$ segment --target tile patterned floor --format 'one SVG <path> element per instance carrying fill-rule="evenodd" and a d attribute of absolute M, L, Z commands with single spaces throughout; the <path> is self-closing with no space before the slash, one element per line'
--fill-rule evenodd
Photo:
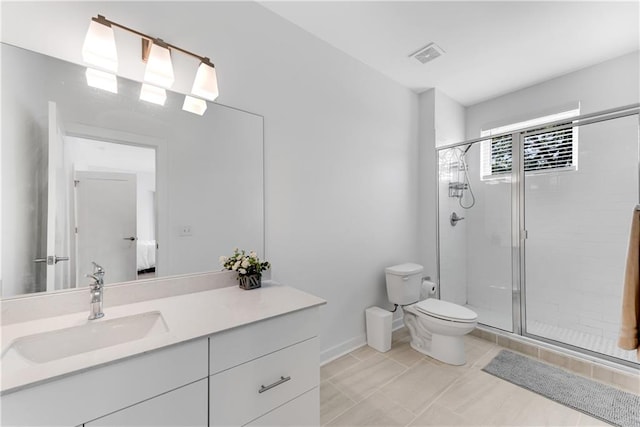
<path fill-rule="evenodd" d="M 456 367 L 444 364 L 414 351 L 409 345 L 409 337 L 405 328 L 394 332 L 392 348 L 389 352 L 380 353 L 366 346 L 331 362 L 321 368 L 321 424 L 329 426 L 579 426 L 606 426 L 607 424 L 480 371 L 503 347 L 473 336 L 465 336 L 467 365 Z"/>

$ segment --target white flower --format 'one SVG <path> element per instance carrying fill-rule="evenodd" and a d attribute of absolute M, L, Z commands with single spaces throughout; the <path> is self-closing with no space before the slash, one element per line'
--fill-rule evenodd
<path fill-rule="evenodd" d="M 241 268 L 237 271 L 241 274 L 246 274 L 247 271 L 243 268 Z"/>
<path fill-rule="evenodd" d="M 240 261 L 236 261 L 232 267 L 232 270 L 237 270 L 240 266 Z"/>
<path fill-rule="evenodd" d="M 246 269 L 247 268 L 250 266 L 250 263 L 248 258 L 246 258 L 242 261 L 241 266 Z"/>
<path fill-rule="evenodd" d="M 257 253 L 255 251 L 251 251 L 250 253 L 250 257 L 255 258 L 257 258 Z"/>

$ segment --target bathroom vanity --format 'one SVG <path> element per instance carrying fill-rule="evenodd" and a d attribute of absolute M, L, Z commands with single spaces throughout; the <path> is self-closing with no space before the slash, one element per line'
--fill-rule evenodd
<path fill-rule="evenodd" d="M 135 302 L 110 307 L 106 296 L 105 318 L 87 322 L 85 313 L 74 313 L 2 325 L 2 425 L 128 426 L 147 425 L 239 426 L 244 425 L 319 425 L 319 307 L 326 301 L 290 287 L 267 283 L 261 288 L 247 292 L 233 286 Z"/>

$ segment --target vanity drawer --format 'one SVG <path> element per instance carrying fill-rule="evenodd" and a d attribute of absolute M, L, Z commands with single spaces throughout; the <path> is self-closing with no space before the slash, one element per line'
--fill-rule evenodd
<path fill-rule="evenodd" d="M 71 425 L 76 426 L 190 383 L 207 377 L 207 339 L 200 339 L 194 341 L 146 353 L 21 390 L 2 396 L 1 426 L 14 426 L 25 425 L 32 426 Z"/>
<path fill-rule="evenodd" d="M 319 332 L 319 307 L 312 307 L 237 328 L 215 334 L 210 337 L 210 374 L 214 374 L 302 341 L 317 336 Z"/>
<path fill-rule="evenodd" d="M 211 376 L 209 381 L 210 393 L 210 425 L 225 426 L 242 425 L 263 415 L 319 385 L 319 345 L 317 337 L 302 342 Z"/>
<path fill-rule="evenodd" d="M 265 427 L 270 426 L 287 427 L 316 426 L 320 426 L 319 401 L 320 403 L 319 387 L 316 387 L 311 390 L 279 407 L 244 426 L 250 427 Z"/>
<path fill-rule="evenodd" d="M 173 427 L 180 426 L 203 427 L 207 426 L 208 419 L 207 412 L 208 405 L 207 400 L 207 378 L 198 381 L 161 395 L 84 424 L 84 427 L 131 427 L 136 426 Z"/>

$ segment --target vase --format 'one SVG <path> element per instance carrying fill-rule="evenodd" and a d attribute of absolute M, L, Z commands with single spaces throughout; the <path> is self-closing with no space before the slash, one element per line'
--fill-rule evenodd
<path fill-rule="evenodd" d="M 246 290 L 255 289 L 261 287 L 261 274 L 251 274 L 249 275 L 239 275 L 238 277 L 239 283 L 239 287 Z"/>

